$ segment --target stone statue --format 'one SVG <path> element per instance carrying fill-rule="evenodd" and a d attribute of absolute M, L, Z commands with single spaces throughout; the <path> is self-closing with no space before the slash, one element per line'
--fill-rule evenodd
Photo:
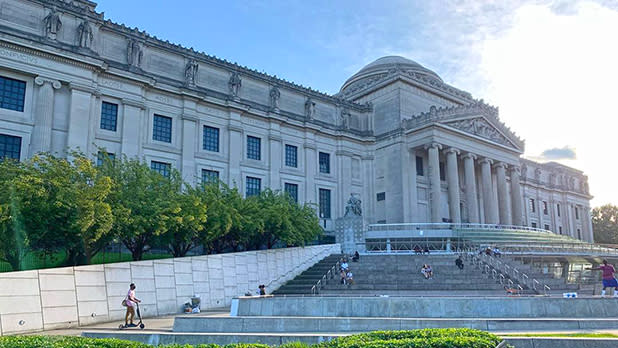
<path fill-rule="evenodd" d="M 270 91 L 270 107 L 275 111 L 279 111 L 280 92 L 277 86 L 273 86 Z"/>
<path fill-rule="evenodd" d="M 241 87 L 242 81 L 238 72 L 234 72 L 230 77 L 228 84 L 229 90 L 231 95 L 236 99 L 239 95 L 239 91 Z"/>
<path fill-rule="evenodd" d="M 77 29 L 79 42 L 79 47 L 86 48 L 91 48 L 93 39 L 94 37 L 92 28 L 87 20 L 84 20 L 78 27 Z"/>
<path fill-rule="evenodd" d="M 350 125 L 351 114 L 347 108 L 345 108 L 341 110 L 340 117 L 340 123 L 343 129 L 349 129 Z"/>
<path fill-rule="evenodd" d="M 346 206 L 345 211 L 344 217 L 346 217 L 351 214 L 353 216 L 362 216 L 361 202 L 362 201 L 353 195 L 355 194 L 351 194 Z"/>
<path fill-rule="evenodd" d="M 131 38 L 128 43 L 127 50 L 127 61 L 130 66 L 140 67 L 142 62 L 143 56 L 143 52 L 141 47 L 137 40 Z"/>
<path fill-rule="evenodd" d="M 316 105 L 310 97 L 307 97 L 305 104 L 305 117 L 310 120 L 312 120 L 315 116 L 315 107 Z"/>
<path fill-rule="evenodd" d="M 50 39 L 54 40 L 56 39 L 56 35 L 60 30 L 62 26 L 62 23 L 60 19 L 60 15 L 55 8 L 43 19 L 45 35 Z"/>
<path fill-rule="evenodd" d="M 197 74 L 199 65 L 198 64 L 196 60 L 192 59 L 187 63 L 187 64 L 185 68 L 185 81 L 186 85 L 191 86 L 195 86 L 196 82 Z"/>

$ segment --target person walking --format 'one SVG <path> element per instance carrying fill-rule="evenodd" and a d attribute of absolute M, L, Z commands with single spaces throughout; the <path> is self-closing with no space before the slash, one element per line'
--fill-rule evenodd
<path fill-rule="evenodd" d="M 603 289 L 601 293 L 601 297 L 605 297 L 607 287 L 608 288 L 613 288 L 614 292 L 613 297 L 618 297 L 618 281 L 615 279 L 614 274 L 616 272 L 614 266 L 610 264 L 608 264 L 607 260 L 603 260 L 601 266 L 594 268 L 588 268 L 588 270 L 602 270 L 602 281 Z"/>
<path fill-rule="evenodd" d="M 141 302 L 141 300 L 135 297 L 135 291 L 136 287 L 134 283 L 131 283 L 129 290 L 125 299 L 123 302 L 126 306 L 125 323 L 125 327 L 136 327 L 133 321 L 135 314 L 135 307 L 138 305 L 136 304 Z"/>

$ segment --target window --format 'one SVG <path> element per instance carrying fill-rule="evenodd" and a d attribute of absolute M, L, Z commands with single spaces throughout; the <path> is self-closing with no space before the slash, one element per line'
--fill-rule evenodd
<path fill-rule="evenodd" d="M 202 169 L 202 183 L 206 184 L 219 182 L 218 181 L 219 177 L 219 172 L 214 170 Z"/>
<path fill-rule="evenodd" d="M 560 217 L 561 215 L 561 213 L 560 204 L 557 204 L 557 216 Z"/>
<path fill-rule="evenodd" d="M 386 221 L 388 220 L 378 220 L 377 223 L 380 224 L 386 224 Z"/>
<path fill-rule="evenodd" d="M 579 219 L 579 211 L 578 207 L 575 207 L 575 215 L 576 219 Z"/>
<path fill-rule="evenodd" d="M 212 127 L 208 126 L 203 126 L 203 149 L 208 151 L 219 152 L 219 128 Z"/>
<path fill-rule="evenodd" d="M 532 228 L 537 228 L 537 223 L 536 222 L 532 222 L 531 225 Z"/>
<path fill-rule="evenodd" d="M 547 224 L 545 224 L 544 227 L 545 230 L 550 230 L 550 226 Z"/>
<path fill-rule="evenodd" d="M 0 134 L 0 162 L 6 158 L 17 160 L 20 161 L 21 141 L 21 137 L 14 136 L 8 135 Z"/>
<path fill-rule="evenodd" d="M 286 183 L 284 185 L 284 191 L 290 195 L 294 202 L 298 202 L 298 184 Z"/>
<path fill-rule="evenodd" d="M 171 164 L 169 163 L 160 162 L 156 161 L 151 161 L 151 169 L 155 171 L 165 177 L 169 177 L 171 173 Z"/>
<path fill-rule="evenodd" d="M 105 162 L 107 159 L 111 161 L 114 161 L 115 159 L 115 155 L 116 154 L 107 152 L 99 151 L 97 154 L 97 166 L 102 166 Z"/>
<path fill-rule="evenodd" d="M 531 198 L 529 201 L 530 205 L 530 209 L 533 214 L 536 210 L 535 204 L 535 200 Z"/>
<path fill-rule="evenodd" d="M 379 192 L 381 193 L 377 193 L 377 201 L 384 201 L 385 199 L 385 192 Z"/>
<path fill-rule="evenodd" d="M 327 189 L 319 189 L 319 213 L 321 218 L 326 219 L 330 219 L 331 217 L 331 191 Z"/>
<path fill-rule="evenodd" d="M 419 176 L 424 176 L 423 159 L 422 157 L 418 156 L 416 156 L 416 174 Z"/>
<path fill-rule="evenodd" d="M 255 195 L 259 195 L 261 191 L 261 180 L 260 178 L 250 177 L 246 177 L 246 197 L 255 196 Z"/>
<path fill-rule="evenodd" d="M 0 76 L 0 108 L 23 112 L 24 108 L 26 82 L 5 77 Z"/>
<path fill-rule="evenodd" d="M 169 117 L 154 114 L 153 133 L 153 140 L 161 141 L 164 142 L 171 143 L 172 127 L 172 119 Z"/>
<path fill-rule="evenodd" d="M 296 168 L 297 166 L 297 147 L 295 146 L 286 144 L 285 147 L 285 165 L 287 166 Z"/>
<path fill-rule="evenodd" d="M 250 159 L 257 160 L 261 160 L 261 138 L 251 136 L 247 136 L 247 158 Z"/>
<path fill-rule="evenodd" d="M 578 229 L 577 230 L 578 239 L 582 240 L 581 239 L 581 231 L 582 230 Z"/>
<path fill-rule="evenodd" d="M 542 202 L 543 208 L 543 213 L 544 215 L 548 215 L 548 206 L 546 201 L 544 201 Z"/>
<path fill-rule="evenodd" d="M 118 105 L 116 104 L 106 102 L 102 102 L 101 113 L 100 128 L 105 130 L 116 131 L 117 129 L 117 125 Z"/>
<path fill-rule="evenodd" d="M 562 235 L 563 234 L 562 227 L 563 226 L 559 226 L 559 234 Z"/>
<path fill-rule="evenodd" d="M 329 153 L 319 152 L 319 172 L 329 174 L 330 172 L 330 157 Z"/>
<path fill-rule="evenodd" d="M 445 181 L 445 167 L 444 162 L 440 162 L 439 165 L 439 171 L 440 179 L 441 181 Z"/>

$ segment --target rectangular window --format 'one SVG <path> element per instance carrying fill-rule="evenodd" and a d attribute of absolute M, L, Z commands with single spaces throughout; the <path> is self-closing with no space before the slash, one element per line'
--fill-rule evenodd
<path fill-rule="evenodd" d="M 560 204 L 557 204 L 557 216 L 560 217 L 561 215 L 561 213 Z"/>
<path fill-rule="evenodd" d="M 422 157 L 418 156 L 416 156 L 416 174 L 419 176 L 424 176 L 423 159 Z"/>
<path fill-rule="evenodd" d="M 0 134 L 0 162 L 6 158 L 13 159 L 18 161 L 20 160 L 21 142 L 22 138 L 20 137 L 8 135 Z"/>
<path fill-rule="evenodd" d="M 321 218 L 326 219 L 330 219 L 331 217 L 331 191 L 327 189 L 319 189 L 319 213 Z"/>
<path fill-rule="evenodd" d="M 297 147 L 295 146 L 286 144 L 285 147 L 285 165 L 287 166 L 296 168 L 297 166 Z"/>
<path fill-rule="evenodd" d="M 249 177 L 250 176 L 246 177 L 246 197 L 255 196 L 260 194 L 261 190 L 261 178 Z"/>
<path fill-rule="evenodd" d="M 531 225 L 532 228 L 537 228 L 537 223 L 536 222 L 532 222 Z"/>
<path fill-rule="evenodd" d="M 563 234 L 562 227 L 563 226 L 559 226 L 559 234 L 562 235 Z"/>
<path fill-rule="evenodd" d="M 530 205 L 530 209 L 532 213 L 535 213 L 536 209 L 535 202 L 535 200 L 531 198 L 529 201 Z"/>
<path fill-rule="evenodd" d="M 113 161 L 115 160 L 115 154 L 113 153 L 98 151 L 97 156 L 97 166 L 101 166 L 105 163 L 106 159 Z"/>
<path fill-rule="evenodd" d="M 444 162 L 440 162 L 439 165 L 439 171 L 440 179 L 441 181 L 445 181 L 445 167 Z"/>
<path fill-rule="evenodd" d="M 208 126 L 203 126 L 203 149 L 208 151 L 219 152 L 219 128 L 212 127 Z"/>
<path fill-rule="evenodd" d="M 117 125 L 118 105 L 116 104 L 106 102 L 102 102 L 101 113 L 100 128 L 105 130 L 116 131 L 117 129 Z"/>
<path fill-rule="evenodd" d="M 169 178 L 171 173 L 171 164 L 169 163 L 155 161 L 151 161 L 151 169 L 155 171 L 165 177 Z"/>
<path fill-rule="evenodd" d="M 251 136 L 247 136 L 247 158 L 250 159 L 257 160 L 261 160 L 261 138 Z"/>
<path fill-rule="evenodd" d="M 581 240 L 582 239 L 581 236 L 581 230 L 579 229 L 577 229 L 578 240 L 579 238 Z"/>
<path fill-rule="evenodd" d="M 384 201 L 385 199 L 385 192 L 379 192 L 381 193 L 377 193 L 377 201 Z"/>
<path fill-rule="evenodd" d="M 324 173 L 329 174 L 330 172 L 330 157 L 329 153 L 319 152 L 319 169 L 320 173 Z"/>
<path fill-rule="evenodd" d="M 547 224 L 545 224 L 544 227 L 545 230 L 550 230 L 550 226 Z"/>
<path fill-rule="evenodd" d="M 214 170 L 202 169 L 202 182 L 205 184 L 214 183 L 218 182 L 219 176 L 219 172 Z"/>
<path fill-rule="evenodd" d="M 543 208 L 543 213 L 544 215 L 548 215 L 548 205 L 546 201 L 544 201 L 542 202 Z"/>
<path fill-rule="evenodd" d="M 286 183 L 284 185 L 284 191 L 288 194 L 289 194 L 293 201 L 297 203 L 298 201 L 298 184 Z"/>
<path fill-rule="evenodd" d="M 26 82 L 18 80 L 0 76 L 0 108 L 12 110 L 22 112 L 24 111 L 25 93 L 26 87 Z"/>
<path fill-rule="evenodd" d="M 154 114 L 153 131 L 153 140 L 161 141 L 164 142 L 171 143 L 172 129 L 172 118 Z"/>
<path fill-rule="evenodd" d="M 576 206 L 575 208 L 575 215 L 576 219 L 579 219 L 579 210 Z"/>

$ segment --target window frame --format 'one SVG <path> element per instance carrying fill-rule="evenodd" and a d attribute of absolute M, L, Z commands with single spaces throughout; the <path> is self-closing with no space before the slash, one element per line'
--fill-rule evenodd
<path fill-rule="evenodd" d="M 254 136 L 250 135 L 246 135 L 246 153 L 247 151 L 246 157 L 247 159 L 252 160 L 261 161 L 261 138 L 259 137 Z"/>
<path fill-rule="evenodd" d="M 100 120 L 99 125 L 99 129 L 112 132 L 117 132 L 118 122 L 118 116 L 119 104 L 106 101 L 102 101 L 101 104 Z M 105 113 L 106 105 L 115 107 L 115 114 L 109 114 Z M 107 120 L 103 115 L 113 116 L 113 120 Z M 114 124 L 113 127 L 110 125 L 111 128 L 106 128 L 107 124 Z"/>
<path fill-rule="evenodd" d="M 152 140 L 155 141 L 171 144 L 173 135 L 173 118 L 171 117 L 159 114 L 153 114 Z M 168 128 L 160 124 L 157 124 L 157 120 L 163 121 L 161 120 L 169 121 L 169 137 L 162 133 Z"/>
<path fill-rule="evenodd" d="M 332 215 L 332 190 L 324 188 L 319 188 L 318 193 L 319 209 L 320 219 L 331 219 Z"/>
<path fill-rule="evenodd" d="M 421 156 L 416 156 L 416 160 L 415 158 L 416 164 L 416 175 L 419 176 L 424 176 L 424 172 L 423 157 Z"/>
<path fill-rule="evenodd" d="M 14 160 L 21 161 L 21 153 L 23 142 L 23 137 L 15 135 L 8 134 L 2 133 L 0 135 L 0 139 L 5 139 L 5 141 L 0 140 L 4 149 L 2 154 L 0 154 L 0 162 L 8 158 Z M 17 151 L 14 150 L 10 151 L 6 151 L 9 146 L 14 149 L 17 146 Z M 7 152 L 13 154 L 13 156 L 6 156 Z M 16 141 L 16 143 L 9 144 L 9 141 L 14 142 Z M 17 157 L 14 157 L 15 153 Z"/>
<path fill-rule="evenodd" d="M 295 203 L 298 203 L 298 191 L 299 185 L 295 183 L 285 182 L 284 183 L 284 192 L 285 192 L 292 198 Z M 293 188 L 294 193 L 290 191 L 289 192 L 288 187 Z"/>
<path fill-rule="evenodd" d="M 326 174 L 330 174 L 331 172 L 330 159 L 330 153 L 320 151 L 318 154 L 318 161 L 319 173 Z M 326 159 L 325 163 L 322 159 Z"/>
<path fill-rule="evenodd" d="M 28 86 L 27 81 L 7 76 L 4 74 L 0 76 L 0 109 L 23 113 L 26 108 L 26 97 Z M 10 90 L 4 90 L 5 86 Z M 7 99 L 5 102 L 5 96 L 6 95 Z"/>
<path fill-rule="evenodd" d="M 258 177 L 246 176 L 245 181 L 245 197 L 258 196 L 261 192 L 261 183 L 262 179 Z M 250 183 L 253 184 L 253 183 L 257 183 L 257 192 L 254 192 L 254 187 L 251 187 L 251 192 L 250 189 Z"/>
<path fill-rule="evenodd" d="M 218 170 L 210 169 L 203 168 L 202 170 L 201 168 L 202 180 L 202 184 L 209 184 L 213 183 L 213 179 L 215 180 L 214 182 L 218 182 L 220 178 L 220 173 Z M 214 174 L 214 175 L 211 174 L 215 173 Z"/>
<path fill-rule="evenodd" d="M 110 161 L 114 161 L 116 158 L 116 154 L 105 151 L 98 151 L 97 154 L 97 159 L 96 166 L 99 167 L 103 165 L 104 164 L 105 156 L 107 156 L 108 157 Z"/>
<path fill-rule="evenodd" d="M 206 151 L 214 152 L 219 153 L 220 151 L 220 128 L 206 125 L 204 125 L 202 131 L 203 131 L 202 140 L 202 149 Z M 216 142 L 211 138 L 207 135 L 210 135 L 216 138 Z"/>
<path fill-rule="evenodd" d="M 298 147 L 294 145 L 289 144 L 285 144 L 285 166 L 293 168 L 298 168 Z"/>
<path fill-rule="evenodd" d="M 157 161 L 155 160 L 151 160 L 150 166 L 151 170 L 153 170 L 163 176 L 167 178 L 170 178 L 172 170 L 172 164 L 168 162 Z M 163 168 L 163 172 L 161 172 L 161 168 L 154 168 L 155 164 L 158 166 Z"/>

